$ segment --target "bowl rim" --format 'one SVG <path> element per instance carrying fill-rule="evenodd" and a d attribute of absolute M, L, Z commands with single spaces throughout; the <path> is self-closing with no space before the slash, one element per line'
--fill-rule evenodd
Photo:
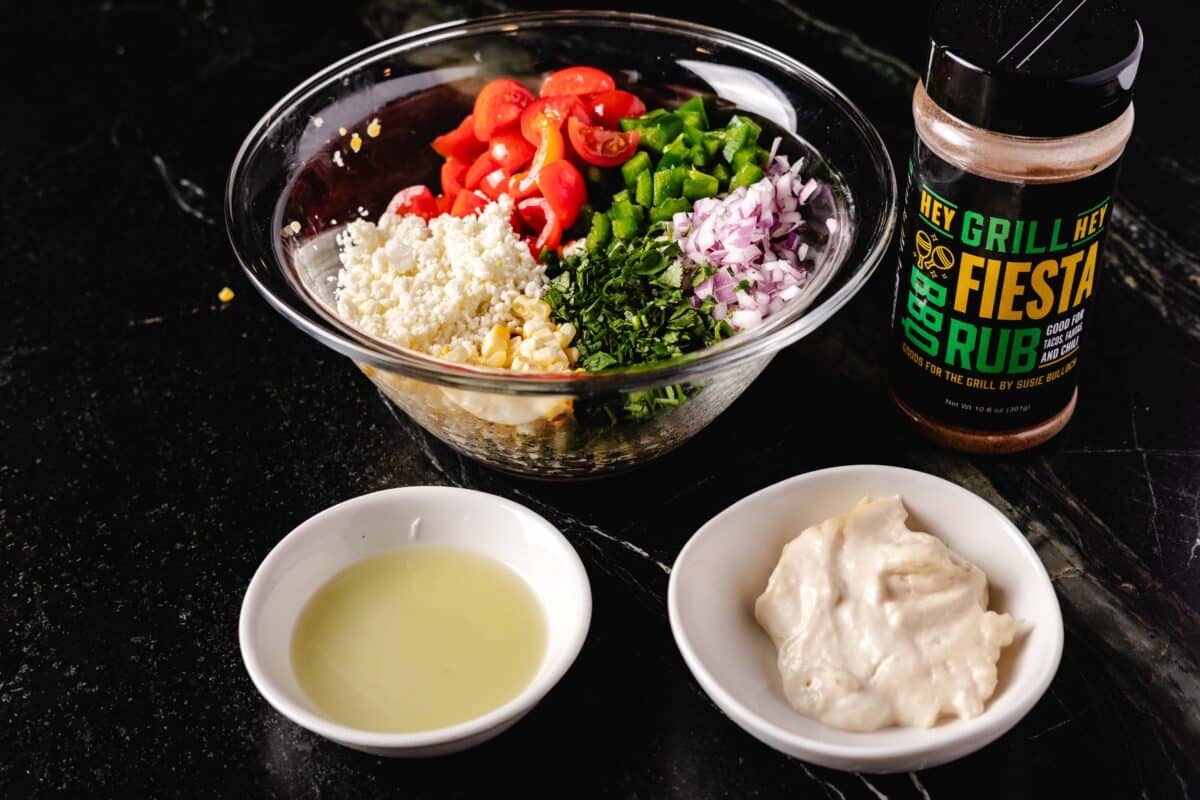
<path fill-rule="evenodd" d="M 467 740 L 523 716 L 542 700 L 573 665 L 585 642 L 590 628 L 592 605 L 590 582 L 578 553 L 557 527 L 525 505 L 487 492 L 443 485 L 416 485 L 389 488 L 352 497 L 328 507 L 307 518 L 276 543 L 257 568 L 245 591 L 239 615 L 238 638 L 245 668 L 258 692 L 281 714 L 306 729 L 331 740 L 355 746 L 396 750 L 429 747 Z M 561 638 L 560 653 L 515 696 L 485 714 L 452 725 L 424 731 L 393 733 L 364 730 L 338 723 L 293 701 L 271 678 L 260 660 L 255 632 L 256 615 L 272 586 L 267 584 L 268 577 L 289 553 L 301 546 L 313 528 L 319 528 L 356 507 L 371 503 L 390 503 L 395 499 L 419 495 L 446 496 L 433 502 L 452 504 L 466 493 L 516 513 L 527 524 L 542 530 L 561 558 L 571 583 L 567 591 L 578 594 L 581 612 L 571 621 L 571 627 Z M 529 584 L 543 609 L 545 602 L 537 586 Z M 312 586 L 309 598 L 321 587 Z"/>
<path fill-rule="evenodd" d="M 815 470 L 794 475 L 745 496 L 713 516 L 690 537 L 675 560 L 668 587 L 668 615 L 673 637 L 686 665 L 708 695 L 739 727 L 778 750 L 826 759 L 823 763 L 834 767 L 836 760 L 861 765 L 927 757 L 929 767 L 967 755 L 1000 737 L 1018 723 L 1046 692 L 1060 665 L 1065 637 L 1061 609 L 1052 581 L 1031 543 L 1005 514 L 981 496 L 938 475 L 901 467 L 876 464 L 853 464 Z M 1031 564 L 1028 584 L 1049 595 L 1053 617 L 1037 621 L 1050 635 L 1050 653 L 1044 661 L 1029 668 L 1036 678 L 1030 689 L 1016 699 L 1008 711 L 996 713 L 990 703 L 979 716 L 961 721 L 956 731 L 938 741 L 927 741 L 916 735 L 912 741 L 892 744 L 837 744 L 784 729 L 751 710 L 717 680 L 694 649 L 681 618 L 681 591 L 678 576 L 686 570 L 686 557 L 705 534 L 753 500 L 769 494 L 779 493 L 818 478 L 873 470 L 936 483 L 947 493 L 966 495 L 990 509 L 1003 538 Z M 866 739 L 874 731 L 861 734 Z"/>
<path fill-rule="evenodd" d="M 389 38 L 359 50 L 314 73 L 282 97 L 253 125 L 234 157 L 226 185 L 224 211 L 227 235 L 245 274 L 257 291 L 283 316 L 306 333 L 353 360 L 442 385 L 493 392 L 529 394 L 591 394 L 608 391 L 626 391 L 687 381 L 747 359 L 770 356 L 815 330 L 845 305 L 866 284 L 889 248 L 895 230 L 898 196 L 894 169 L 885 144 L 873 124 L 849 98 L 822 75 L 791 56 L 748 37 L 687 21 L 645 13 L 612 11 L 558 10 L 506 13 L 445 22 Z M 278 260 L 276 252 L 260 253 L 239 241 L 243 215 L 234 201 L 250 153 L 258 147 L 269 128 L 314 89 L 352 67 L 389 52 L 485 33 L 509 33 L 523 26 L 533 28 L 590 24 L 705 37 L 784 70 L 829 97 L 865 142 L 873 166 L 883 175 L 883 206 L 873 229 L 857 231 L 869 244 L 856 272 L 832 293 L 821 292 L 822 299 L 785 324 L 760 335 L 738 335 L 712 347 L 653 364 L 610 370 L 600 373 L 515 373 L 508 370 L 453 363 L 363 336 L 351 336 L 337 326 L 315 319 L 292 305 L 291 298 L 280 296 L 256 275 L 251 265 L 265 259 Z M 318 318 L 324 316 L 309 297 L 299 298 Z M 847 269 L 844 259 L 833 268 Z"/>

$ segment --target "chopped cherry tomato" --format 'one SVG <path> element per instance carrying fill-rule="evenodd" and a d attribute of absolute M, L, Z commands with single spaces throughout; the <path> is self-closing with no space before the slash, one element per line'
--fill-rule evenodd
<path fill-rule="evenodd" d="M 564 229 L 571 228 L 588 197 L 584 179 L 577 168 L 568 161 L 561 160 L 546 165 L 541 170 L 537 179 L 537 184 L 554 215 Z"/>
<path fill-rule="evenodd" d="M 466 175 L 469 168 L 467 163 L 451 157 L 441 166 L 440 177 L 443 193 L 452 200 L 464 186 Z"/>
<path fill-rule="evenodd" d="M 535 259 L 539 259 L 543 250 L 553 250 L 558 248 L 560 244 L 563 225 L 556 217 L 548 201 L 544 198 L 529 198 L 518 203 L 517 210 L 524 223 L 532 229 L 538 232 L 537 240 L 530 244 L 530 249 Z"/>
<path fill-rule="evenodd" d="M 646 112 L 646 106 L 637 96 L 629 92 L 615 89 L 591 95 L 587 99 L 588 105 L 592 112 L 593 119 L 596 123 L 608 128 L 617 129 L 621 119 L 626 118 L 643 116 Z"/>
<path fill-rule="evenodd" d="M 577 117 L 586 124 L 591 124 L 592 120 L 587 107 L 578 97 L 569 95 L 539 98 L 524 109 L 520 119 L 521 133 L 527 141 L 535 145 L 541 142 L 541 126 L 548 123 L 560 129 L 569 116 Z"/>
<path fill-rule="evenodd" d="M 542 138 L 528 171 L 514 175 L 510 182 L 509 193 L 515 200 L 529 197 L 537 191 L 538 174 L 548 164 L 563 160 L 565 151 L 565 144 L 561 132 L 553 124 L 547 123 L 542 125 Z"/>
<path fill-rule="evenodd" d="M 487 199 L 472 191 L 468 191 L 464 190 L 459 192 L 453 203 L 450 213 L 454 216 L 459 217 L 464 217 L 474 213 L 485 207 L 488 203 Z"/>
<path fill-rule="evenodd" d="M 415 185 L 406 188 L 397 193 L 388 204 L 387 210 L 398 215 L 414 214 L 427 220 L 439 214 L 437 202 L 429 188 L 423 185 Z"/>
<path fill-rule="evenodd" d="M 497 168 L 482 179 L 479 185 L 479 190 L 493 200 L 498 200 L 501 194 L 505 193 L 507 189 L 510 176 L 502 168 Z"/>
<path fill-rule="evenodd" d="M 495 131 L 518 120 L 523 109 L 534 100 L 534 95 L 525 86 L 511 79 L 502 78 L 491 81 L 484 87 L 476 98 L 474 106 L 474 131 L 476 139 L 487 142 Z"/>
<path fill-rule="evenodd" d="M 436 202 L 439 214 L 446 214 L 450 213 L 455 198 L 445 194 L 441 194 L 436 198 Z"/>
<path fill-rule="evenodd" d="M 540 260 L 542 253 L 548 250 L 558 250 L 560 246 L 563 226 L 557 219 L 552 215 L 534 243 L 533 253 L 535 260 Z"/>
<path fill-rule="evenodd" d="M 520 219 L 529 229 L 536 233 L 541 231 L 545 226 L 548 216 L 551 212 L 549 205 L 545 198 L 539 197 L 533 197 L 521 201 L 516 204 L 515 208 Z"/>
<path fill-rule="evenodd" d="M 568 131 L 571 144 L 575 151 L 590 164 L 603 167 L 620 165 L 632 157 L 636 150 L 640 135 L 638 131 L 623 132 L 610 130 L 597 126 L 587 126 L 573 118 L 568 121 Z"/>
<path fill-rule="evenodd" d="M 432 143 L 433 149 L 440 155 L 446 158 L 452 158 L 469 163 L 486 149 L 486 144 L 475 136 L 474 115 L 468 114 L 460 125 L 453 130 L 434 139 Z"/>
<path fill-rule="evenodd" d="M 477 157 L 465 174 L 462 187 L 472 190 L 478 187 L 484 176 L 495 170 L 498 166 L 490 157 L 486 152 Z"/>
<path fill-rule="evenodd" d="M 541 87 L 539 96 L 576 95 L 597 93 L 615 89 L 615 81 L 606 73 L 593 67 L 579 66 L 556 71 L 546 78 Z"/>
<path fill-rule="evenodd" d="M 536 151 L 535 146 L 529 143 L 521 134 L 513 132 L 494 135 L 489 146 L 489 154 L 492 160 L 501 168 L 510 174 L 529 163 Z"/>

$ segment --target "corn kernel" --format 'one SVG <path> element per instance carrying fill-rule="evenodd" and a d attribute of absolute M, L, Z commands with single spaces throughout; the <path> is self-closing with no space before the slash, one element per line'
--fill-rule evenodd
<path fill-rule="evenodd" d="M 489 332 L 484 339 L 481 349 L 481 354 L 486 361 L 497 354 L 506 355 L 508 350 L 508 343 L 510 335 L 510 331 L 508 327 L 504 325 L 496 325 Z"/>
<path fill-rule="evenodd" d="M 548 365 L 558 360 L 562 350 L 556 346 L 541 346 L 534 351 L 533 360 L 540 365 Z"/>
<path fill-rule="evenodd" d="M 564 350 L 569 363 L 573 366 L 578 361 L 579 355 L 579 350 L 575 347 L 569 347 Z"/>
<path fill-rule="evenodd" d="M 223 287 L 218 294 L 218 298 L 221 303 L 228 303 L 234 300 L 235 294 L 229 287 Z"/>
<path fill-rule="evenodd" d="M 530 319 L 524 323 L 522 327 L 523 333 L 526 338 L 534 338 L 540 333 L 550 331 L 550 327 L 548 323 L 542 320 L 534 319 Z"/>
<path fill-rule="evenodd" d="M 534 302 L 533 311 L 533 318 L 547 321 L 550 319 L 551 309 L 547 302 L 539 299 Z"/>
<path fill-rule="evenodd" d="M 535 302 L 534 299 L 523 295 L 519 295 L 512 302 L 512 307 L 514 312 L 520 319 L 524 320 L 532 318 L 532 304 Z"/>
<path fill-rule="evenodd" d="M 568 346 L 574 338 L 577 332 L 575 326 L 570 323 L 565 323 L 557 327 L 555 332 L 559 345 L 564 348 Z"/>

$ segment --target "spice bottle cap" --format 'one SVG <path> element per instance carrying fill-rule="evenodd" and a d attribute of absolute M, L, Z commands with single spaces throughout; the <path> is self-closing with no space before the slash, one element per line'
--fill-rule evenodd
<path fill-rule="evenodd" d="M 1006 134 L 1045 138 L 1084 133 L 1117 119 L 1131 103 L 1133 86 L 1143 46 L 1142 28 L 1119 0 L 941 0 L 934 9 L 930 55 L 925 78 L 925 90 L 933 101 L 950 114 L 971 125 Z"/>

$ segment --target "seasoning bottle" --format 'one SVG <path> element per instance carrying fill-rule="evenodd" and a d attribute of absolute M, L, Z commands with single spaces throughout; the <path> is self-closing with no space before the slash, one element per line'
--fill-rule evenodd
<path fill-rule="evenodd" d="M 1009 453 L 1036 446 L 1059 433 L 1074 412 L 1083 331 L 1092 324 L 1090 301 L 1100 285 L 1098 275 L 1120 158 L 1133 126 L 1132 89 L 1142 49 L 1142 29 L 1122 5 L 1110 0 L 944 0 L 935 7 L 928 67 L 914 94 L 915 147 L 909 165 L 893 311 L 892 394 L 899 408 L 927 437 L 959 451 Z"/>

